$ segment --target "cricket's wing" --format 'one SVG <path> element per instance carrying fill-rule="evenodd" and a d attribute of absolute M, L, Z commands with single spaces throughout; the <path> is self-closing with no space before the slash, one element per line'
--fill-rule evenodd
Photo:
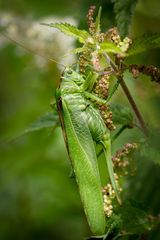
<path fill-rule="evenodd" d="M 81 198 L 87 218 L 89 224 L 92 232 L 96 235 L 100 235 L 104 234 L 105 230 L 106 221 L 104 211 L 101 183 L 99 174 L 95 149 L 92 137 L 87 124 L 86 120 L 84 116 L 85 112 L 83 112 L 74 109 L 73 111 L 70 109 L 66 101 L 62 98 L 62 112 L 64 124 L 66 138 L 70 157 L 76 177 L 76 179 L 79 189 Z"/>

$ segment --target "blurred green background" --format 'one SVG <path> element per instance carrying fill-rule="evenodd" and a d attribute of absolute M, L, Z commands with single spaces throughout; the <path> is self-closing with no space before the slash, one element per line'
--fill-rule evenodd
<path fill-rule="evenodd" d="M 54 100 L 54 93 L 60 77 L 61 69 L 55 64 L 29 52 L 0 36 L 0 130 L 1 134 L 0 143 L 0 239 L 39 239 L 78 240 L 90 234 L 85 218 L 76 185 L 73 179 L 69 178 L 70 170 L 70 165 L 63 139 L 61 129 L 57 128 L 54 132 L 50 129 L 34 132 L 10 141 L 21 133 L 35 120 L 44 113 L 50 111 L 50 102 Z M 86 14 L 89 6 L 94 4 L 103 8 L 102 21 L 104 30 L 116 24 L 112 1 L 107 0 L 98 1 L 80 0 L 75 1 L 67 0 L 48 0 L 44 1 L 22 0 L 0 0 L 0 25 L 6 26 L 7 35 L 21 43 L 27 48 L 58 61 L 68 64 L 74 61 L 74 56 L 68 55 L 68 50 L 73 49 L 75 43 L 72 38 L 66 37 L 60 33 L 44 26 L 39 26 L 40 22 L 65 21 L 70 22 L 80 27 L 86 27 Z M 160 86 L 142 75 L 136 80 L 131 78 L 130 74 L 126 73 L 126 81 L 145 119 L 147 125 L 151 132 L 151 146 L 148 152 L 145 147 L 136 155 L 137 169 L 135 176 L 128 180 L 126 187 L 126 197 L 131 198 L 143 203 L 154 215 L 158 215 L 160 211 L 160 194 L 159 190 L 160 176 L 159 137 L 160 129 L 159 125 L 160 113 Z M 140 0 L 137 5 L 130 29 L 130 34 L 133 38 L 148 33 L 160 33 L 160 2 L 156 0 Z M 136 55 L 127 61 L 131 63 L 150 64 L 160 67 L 160 50 L 156 49 L 143 54 Z M 138 130 L 127 130 L 115 143 L 114 150 L 128 142 L 143 141 L 144 135 Z M 129 106 L 126 98 L 120 88 L 114 100 Z M 150 239 L 160 239 L 160 235 L 157 230 L 151 234 Z"/>

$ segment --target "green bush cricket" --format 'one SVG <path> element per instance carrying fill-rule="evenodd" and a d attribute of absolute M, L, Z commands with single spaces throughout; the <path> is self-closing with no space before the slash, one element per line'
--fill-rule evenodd
<path fill-rule="evenodd" d="M 120 235 L 122 232 L 132 234 L 130 231 L 126 231 L 127 219 L 122 217 L 125 216 L 125 198 L 123 201 L 123 208 L 119 207 L 114 201 L 115 211 L 111 218 L 107 221 L 107 217 L 111 216 L 112 211 L 107 213 L 108 203 L 106 205 L 106 200 L 110 201 L 112 208 L 112 196 L 107 198 L 110 189 L 113 194 L 113 198 L 116 196 L 118 203 L 121 204 L 121 200 L 119 195 L 120 189 L 118 183 L 118 177 L 124 176 L 119 172 L 129 164 L 128 160 L 124 161 L 124 157 L 128 155 L 136 148 L 136 144 L 126 144 L 123 149 L 119 150 L 111 158 L 111 143 L 110 130 L 113 130 L 107 126 L 102 110 L 109 109 L 108 103 L 120 84 L 129 100 L 144 133 L 146 134 L 146 127 L 142 118 L 123 79 L 123 73 L 128 68 L 134 76 L 138 73 L 134 70 L 139 70 L 146 74 L 153 75 L 152 70 L 148 73 L 147 69 L 154 70 L 154 77 L 158 82 L 159 71 L 152 66 L 145 68 L 134 64 L 129 66 L 125 65 L 122 61 L 128 56 L 134 54 L 135 51 L 134 46 L 129 53 L 128 49 L 133 42 L 127 37 L 122 40 L 115 27 L 103 33 L 100 30 L 100 23 L 101 7 L 95 22 L 93 16 L 96 7 L 91 6 L 88 12 L 88 18 L 89 32 L 77 28 L 67 23 L 59 23 L 43 24 L 45 25 L 56 28 L 68 35 L 77 38 L 81 44 L 82 42 L 84 47 L 75 49 L 71 52 L 80 54 L 78 60 L 77 69 L 72 66 L 66 67 L 61 77 L 60 84 L 55 93 L 57 108 L 54 113 L 55 121 L 51 118 L 49 123 L 41 124 L 41 120 L 48 120 L 48 116 L 40 119 L 38 129 L 36 125 L 32 126 L 27 132 L 33 131 L 48 126 L 53 127 L 59 125 L 60 119 L 63 134 L 74 174 L 79 190 L 81 199 L 88 222 L 92 233 L 98 237 L 106 238 L 115 228 L 115 235 L 119 227 Z M 114 124 L 118 124 L 123 126 L 112 136 L 112 143 L 121 134 L 123 130 L 134 126 L 133 116 L 123 107 L 120 110 L 120 106 L 115 107 L 113 103 L 110 113 L 113 114 Z M 101 153 L 103 153 L 103 159 L 106 165 L 105 170 L 107 180 L 105 184 L 102 178 L 98 160 Z M 111 90 L 107 85 L 111 79 L 111 74 L 118 80 Z M 98 93 L 96 88 L 106 83 L 104 91 Z M 108 75 L 108 82 L 104 82 L 106 75 Z M 57 63 L 54 59 L 47 59 Z M 27 49 L 23 44 L 18 44 L 23 47 Z M 17 42 L 6 36 L 10 40 Z M 32 54 L 36 52 L 31 50 Z M 120 236 L 116 235 L 114 239 Z M 107 96 L 105 94 L 107 88 Z M 114 171 L 118 173 L 114 175 Z M 126 176 L 127 170 L 124 174 Z M 37 55 L 44 56 L 36 53 Z M 143 221 L 137 221 L 138 223 Z"/>
<path fill-rule="evenodd" d="M 111 143 L 109 131 L 106 127 L 98 109 L 94 105 L 91 99 L 92 97 L 92 93 L 88 95 L 90 99 L 87 99 L 87 89 L 84 90 L 84 86 L 86 89 L 86 80 L 77 72 L 71 68 L 66 68 L 61 78 L 62 80 L 59 88 L 56 92 L 56 96 L 57 106 L 60 118 L 65 140 L 75 175 L 84 209 L 92 232 L 96 235 L 100 235 L 104 234 L 105 230 L 106 216 L 105 218 L 101 181 L 98 168 L 97 159 L 94 143 L 94 141 L 99 143 L 102 145 L 105 155 L 108 168 L 108 171 L 112 185 L 120 204 L 121 203 L 114 177 L 111 155 Z M 88 82 L 88 86 L 90 86 L 92 81 L 95 81 L 93 76 Z M 103 98 L 101 101 L 104 102 Z"/>

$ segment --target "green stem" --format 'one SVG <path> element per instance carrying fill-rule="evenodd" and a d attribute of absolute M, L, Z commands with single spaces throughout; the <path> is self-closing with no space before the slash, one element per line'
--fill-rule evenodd
<path fill-rule="evenodd" d="M 112 138 L 112 140 L 111 138 L 112 144 L 119 136 L 127 127 L 126 125 L 123 125 L 118 131 Z"/>

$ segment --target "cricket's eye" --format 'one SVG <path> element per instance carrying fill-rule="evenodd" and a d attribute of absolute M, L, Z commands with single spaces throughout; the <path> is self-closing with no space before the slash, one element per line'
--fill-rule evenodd
<path fill-rule="evenodd" d="M 72 74 L 72 70 L 68 70 L 68 72 L 67 72 L 69 75 Z"/>

